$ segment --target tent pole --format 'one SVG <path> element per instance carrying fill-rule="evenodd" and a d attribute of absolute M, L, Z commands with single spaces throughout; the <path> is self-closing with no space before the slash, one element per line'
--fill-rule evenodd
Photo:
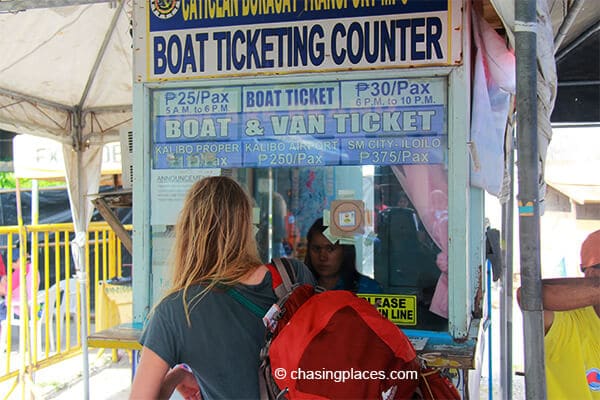
<path fill-rule="evenodd" d="M 86 237 L 80 237 L 81 232 L 76 233 L 77 251 L 79 253 L 78 262 L 78 269 L 80 272 L 78 277 L 81 296 L 81 302 L 80 306 L 81 312 L 81 336 L 83 364 L 83 380 L 84 400 L 89 400 L 89 366 L 88 343 L 87 339 L 88 335 L 87 326 L 87 300 L 86 283 L 88 280 L 84 257 L 85 257 L 84 248 Z M 86 200 L 84 196 L 80 193 L 80 197 L 79 202 L 83 205 Z M 78 152 L 78 165 L 81 166 L 81 156 Z M 86 232 L 83 233 L 87 236 Z M 84 244 L 82 246 L 80 242 Z"/>
<path fill-rule="evenodd" d="M 113 15 L 111 22 L 106 35 L 105 36 L 87 81 L 78 106 L 83 107 L 87 98 L 91 87 L 94 82 L 98 70 L 104 55 L 108 47 L 109 43 L 114 33 L 125 2 L 121 1 L 118 8 Z"/>
<path fill-rule="evenodd" d="M 22 0 L 18 1 L 12 0 L 7 1 L 2 1 L 0 5 L 0 12 L 10 12 L 14 13 L 30 9 L 47 8 L 60 7 L 101 3 L 110 3 L 116 0 L 56 0 L 52 1 L 46 0 L 47 1 L 33 0 Z"/>
<path fill-rule="evenodd" d="M 523 315 L 526 399 L 546 399 L 546 380 L 545 373 L 542 292 L 540 265 L 540 213 L 538 175 L 537 74 L 537 31 L 536 0 L 515 0 L 515 44 L 517 87 L 517 137 L 518 159 L 518 196 L 521 286 L 521 307 Z"/>
<path fill-rule="evenodd" d="M 559 48 L 567 34 L 567 33 L 575 21 L 578 14 L 583 8 L 585 0 L 575 0 L 571 6 L 568 11 L 567 15 L 560 27 L 555 37 L 554 45 L 555 49 L 555 53 Z"/>
<path fill-rule="evenodd" d="M 89 190 L 85 171 L 95 168 L 94 162 L 84 163 L 84 153 L 87 149 L 87 145 L 82 138 L 82 117 L 80 108 L 76 107 L 73 114 L 72 131 L 72 146 L 63 146 L 63 152 L 74 228 L 75 237 L 71 242 L 71 250 L 74 261 L 81 299 L 80 310 L 81 319 L 80 323 L 81 329 L 82 365 L 83 400 L 89 400 L 89 376 L 88 333 L 87 292 L 86 288 L 88 280 L 85 258 L 85 246 L 87 239 L 87 229 L 90 218 L 86 201 L 86 195 Z M 98 175 L 100 172 L 100 160 L 98 166 Z"/>
<path fill-rule="evenodd" d="M 85 205 L 87 200 L 83 189 L 87 190 L 87 185 L 83 180 L 82 176 L 83 174 L 79 172 L 77 175 L 77 193 L 79 206 L 78 211 L 79 214 L 76 226 L 76 236 L 74 241 L 78 255 L 77 260 L 77 266 L 81 300 L 80 308 L 81 312 L 81 332 L 82 354 L 83 369 L 82 373 L 83 381 L 83 400 L 89 400 L 89 365 L 87 319 L 87 299 L 86 284 L 89 280 L 87 275 L 84 248 L 87 236 L 87 229 L 83 229 L 88 226 L 89 220 Z M 84 171 L 83 158 L 84 145 L 80 140 L 76 157 L 76 163 L 78 171 Z M 81 124 L 77 126 L 78 137 L 81 138 Z"/>
<path fill-rule="evenodd" d="M 90 278 L 87 272 L 85 253 L 85 247 L 88 235 L 87 231 L 93 206 L 92 202 L 87 197 L 88 193 L 97 193 L 100 180 L 100 171 L 102 159 L 102 146 L 91 146 L 83 140 L 79 140 L 78 134 L 73 134 L 73 145 L 63 145 L 63 151 L 68 183 L 75 234 L 71 248 L 72 254 L 76 268 L 81 300 L 80 308 L 81 322 L 81 338 L 83 369 L 82 374 L 84 393 L 82 397 L 87 400 L 89 396 L 88 314 L 89 294 L 87 289 Z M 81 132 L 81 128 L 77 123 L 78 119 L 76 114 L 74 128 L 76 132 Z"/>

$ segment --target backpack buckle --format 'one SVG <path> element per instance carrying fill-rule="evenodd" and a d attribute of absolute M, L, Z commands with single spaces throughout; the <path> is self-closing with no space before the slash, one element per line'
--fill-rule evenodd
<path fill-rule="evenodd" d="M 265 314 L 262 319 L 265 326 L 271 333 L 275 331 L 279 318 L 280 320 L 281 310 L 280 306 L 276 303 L 274 303 Z"/>
<path fill-rule="evenodd" d="M 287 387 L 282 390 L 276 395 L 275 400 L 286 400 L 285 396 L 286 396 L 288 392 L 288 388 Z"/>

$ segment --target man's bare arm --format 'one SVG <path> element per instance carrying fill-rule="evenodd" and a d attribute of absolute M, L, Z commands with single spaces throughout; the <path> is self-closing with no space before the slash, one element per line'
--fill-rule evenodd
<path fill-rule="evenodd" d="M 543 285 L 542 290 L 544 314 L 544 322 L 545 334 L 550 328 L 554 320 L 554 311 L 566 311 L 589 306 L 600 305 L 600 278 L 594 277 L 588 278 L 554 278 L 541 280 Z M 517 300 L 520 305 L 520 287 L 517 291 Z"/>
<path fill-rule="evenodd" d="M 566 311 L 591 306 L 600 305 L 600 278 L 596 277 L 586 277 L 584 278 L 564 278 L 546 279 L 542 280 L 543 286 L 543 306 L 545 310 L 554 311 Z"/>

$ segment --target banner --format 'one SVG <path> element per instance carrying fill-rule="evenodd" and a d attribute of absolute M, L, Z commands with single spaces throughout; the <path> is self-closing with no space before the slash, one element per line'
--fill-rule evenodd
<path fill-rule="evenodd" d="M 62 146 L 58 141 L 26 134 L 15 135 L 13 142 L 13 161 L 15 177 L 19 178 L 38 179 L 42 179 L 65 178 L 66 174 Z M 121 148 L 118 142 L 106 143 L 103 148 L 102 163 L 102 167 L 101 171 L 102 175 L 121 174 Z"/>

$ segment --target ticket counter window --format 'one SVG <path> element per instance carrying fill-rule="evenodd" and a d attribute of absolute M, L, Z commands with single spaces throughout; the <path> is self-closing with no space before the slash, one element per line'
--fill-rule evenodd
<path fill-rule="evenodd" d="M 447 320 L 435 312 L 434 296 L 445 296 L 444 303 L 447 304 L 447 290 L 441 293 L 438 284 L 442 270 L 447 271 L 447 244 L 447 196 L 443 189 L 447 181 L 442 182 L 441 189 L 432 189 L 427 197 L 418 195 L 424 192 L 418 190 L 411 193 L 410 184 L 401 185 L 397 176 L 401 171 L 394 171 L 394 167 L 377 167 L 375 177 L 375 184 L 377 188 L 375 203 L 375 217 L 377 237 L 374 248 L 374 276 L 382 285 L 386 293 L 395 294 L 415 295 L 417 302 L 417 320 L 416 329 L 443 330 L 447 328 Z M 416 207 L 411 200 L 411 194 L 419 200 L 422 207 Z M 434 183 L 424 180 L 419 183 L 424 187 Z M 411 180 L 410 171 L 404 176 L 407 180 Z M 445 305 L 437 305 L 438 310 Z"/>
<path fill-rule="evenodd" d="M 447 175 L 440 165 L 426 165 L 416 169 L 411 166 L 350 166 L 307 168 L 237 169 L 233 171 L 234 177 L 248 187 L 258 209 L 257 240 L 262 260 L 267 263 L 271 258 L 285 256 L 304 260 L 306 253 L 306 235 L 313 222 L 329 210 L 333 201 L 344 197 L 362 200 L 365 206 L 365 232 L 352 238 L 357 254 L 357 270 L 379 282 L 388 298 L 383 297 L 375 300 L 397 305 L 397 295 L 405 295 L 415 302 L 401 306 L 410 310 L 410 318 L 401 320 L 404 329 L 447 330 L 447 319 L 432 311 L 436 309 L 435 298 L 438 297 L 438 309 L 447 305 L 447 290 L 438 288 L 442 270 L 447 271 L 447 223 Z M 399 309 L 381 307 L 383 313 L 397 313 Z"/>

